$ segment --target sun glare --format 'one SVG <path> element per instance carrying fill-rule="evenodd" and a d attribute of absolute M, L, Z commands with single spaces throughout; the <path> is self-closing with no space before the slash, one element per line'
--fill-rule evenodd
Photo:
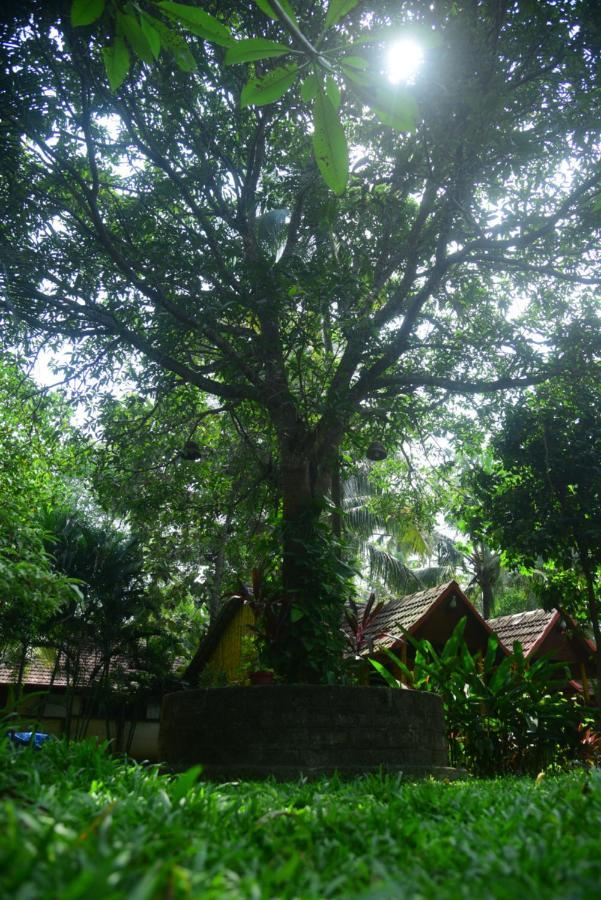
<path fill-rule="evenodd" d="M 389 81 L 394 84 L 405 83 L 411 83 L 422 64 L 424 55 L 421 47 L 415 41 L 408 39 L 403 39 L 392 46 L 389 51 L 387 61 L 387 68 Z"/>

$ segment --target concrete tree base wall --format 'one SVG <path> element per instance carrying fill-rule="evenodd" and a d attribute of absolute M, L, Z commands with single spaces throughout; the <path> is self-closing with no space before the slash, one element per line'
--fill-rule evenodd
<path fill-rule="evenodd" d="M 217 779 L 276 777 L 283 780 L 303 775 L 311 777 L 336 771 L 344 775 L 354 775 L 379 769 L 403 773 L 409 777 L 435 776 L 454 777 L 458 772 L 448 767 L 443 713 L 441 699 L 434 694 L 372 687 L 293 685 L 272 685 L 268 686 L 209 688 L 184 691 L 165 696 L 163 703 L 159 740 L 160 757 L 177 770 L 201 762 L 206 777 Z"/>

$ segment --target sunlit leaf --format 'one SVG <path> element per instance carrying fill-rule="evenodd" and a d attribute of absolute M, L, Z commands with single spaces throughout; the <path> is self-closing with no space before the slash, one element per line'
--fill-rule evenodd
<path fill-rule="evenodd" d="M 365 58 L 357 56 L 351 55 L 352 56 L 347 56 L 342 60 L 341 65 L 343 68 L 347 67 L 354 71 L 356 69 L 361 70 L 365 70 L 368 66 L 368 62 Z"/>
<path fill-rule="evenodd" d="M 281 97 L 292 85 L 296 79 L 298 68 L 296 64 L 275 68 L 263 76 L 250 79 L 242 90 L 240 103 L 242 108 L 252 105 L 262 105 L 272 103 Z"/>
<path fill-rule="evenodd" d="M 98 19 L 102 14 L 106 4 L 106 0 L 73 0 L 71 7 L 71 24 L 74 26 L 84 26 L 92 23 Z"/>
<path fill-rule="evenodd" d="M 326 16 L 325 27 L 329 28 L 342 18 L 353 8 L 357 5 L 358 0 L 330 0 Z"/>
<path fill-rule="evenodd" d="M 111 90 L 116 91 L 123 82 L 129 70 L 130 58 L 128 50 L 122 37 L 116 36 L 113 44 L 107 47 L 102 50 L 103 59 Z"/>
<path fill-rule="evenodd" d="M 326 80 L 326 85 L 325 87 L 327 96 L 336 110 L 338 110 L 340 106 L 341 98 L 340 88 L 334 79 L 329 75 Z"/>
<path fill-rule="evenodd" d="M 144 15 L 142 17 L 140 23 L 141 29 L 155 58 L 159 57 L 161 46 L 161 42 L 160 37 L 157 31 Z"/>
<path fill-rule="evenodd" d="M 162 45 L 171 52 L 177 65 L 182 71 L 189 72 L 194 71 L 196 67 L 196 62 L 184 38 L 155 18 L 145 14 L 145 19 L 150 21 L 150 23 L 159 36 Z"/>
<path fill-rule="evenodd" d="M 369 105 L 375 114 L 382 123 L 396 130 L 403 131 L 410 131 L 414 129 L 418 118 L 418 110 L 416 101 L 409 95 L 401 90 L 388 89 L 378 92 Z"/>
<path fill-rule="evenodd" d="M 409 131 L 414 129 L 418 119 L 418 108 L 415 99 L 407 89 L 401 86 L 383 84 L 377 76 L 370 72 L 343 66 L 345 77 L 349 86 L 365 104 L 369 106 L 383 124 L 400 131 Z"/>
<path fill-rule="evenodd" d="M 154 60 L 155 55 L 137 19 L 132 14 L 124 14 L 118 11 L 117 16 L 117 33 L 127 39 L 127 42 L 136 55 L 145 62 L 150 63 Z"/>
<path fill-rule="evenodd" d="M 249 39 L 237 41 L 235 45 L 229 48 L 226 53 L 225 60 L 226 64 L 235 64 L 259 60 L 272 57 L 279 57 L 290 52 L 290 48 L 276 42 L 260 38 Z"/>
<path fill-rule="evenodd" d="M 396 689 L 400 688 L 400 683 L 385 666 L 375 659 L 369 658 L 369 662 L 373 667 L 387 683 L 389 687 Z"/>
<path fill-rule="evenodd" d="M 379 80 L 370 72 L 348 63 L 348 60 L 341 60 L 340 67 L 350 88 L 358 93 L 357 88 L 368 88 L 375 87 Z M 364 99 L 362 95 L 360 93 L 361 99 Z"/>
<path fill-rule="evenodd" d="M 269 17 L 277 21 L 278 17 L 268 0 L 254 0 L 255 4 Z M 280 0 L 280 5 L 294 24 L 298 24 L 294 11 L 288 0 Z"/>
<path fill-rule="evenodd" d="M 162 12 L 179 23 L 189 31 L 205 40 L 227 47 L 232 46 L 235 40 L 228 28 L 211 15 L 200 8 L 173 2 L 169 0 L 161 0 L 158 5 Z"/>
<path fill-rule="evenodd" d="M 187 795 L 196 785 L 202 770 L 202 765 L 196 765 L 191 767 L 177 777 L 173 782 L 170 789 L 171 800 L 176 803 Z"/>
<path fill-rule="evenodd" d="M 314 108 L 314 119 L 313 148 L 318 167 L 326 183 L 335 193 L 340 194 L 344 192 L 348 180 L 349 166 L 348 148 L 345 134 L 339 120 L 337 112 L 330 99 L 324 93 L 319 92 L 316 98 Z"/>
<path fill-rule="evenodd" d="M 307 102 L 315 99 L 318 89 L 319 83 L 317 75 L 312 72 L 302 81 L 300 88 L 300 94 L 302 99 Z"/>

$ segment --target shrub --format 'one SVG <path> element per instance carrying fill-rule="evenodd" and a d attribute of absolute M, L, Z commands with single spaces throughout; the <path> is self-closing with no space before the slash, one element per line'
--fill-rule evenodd
<path fill-rule="evenodd" d="M 486 653 L 474 655 L 468 650 L 463 637 L 466 621 L 463 617 L 440 654 L 429 641 L 409 639 L 415 647 L 415 665 L 412 671 L 393 654 L 386 652 L 391 661 L 414 688 L 435 692 L 441 696 L 444 705 L 451 762 L 480 775 L 535 772 L 554 762 L 561 762 L 576 754 L 579 740 L 577 727 L 580 720 L 579 703 L 558 690 L 565 668 L 544 658 L 530 664 L 525 658 L 520 645 L 516 643 L 511 654 L 499 661 L 499 643 L 495 637 L 490 637 Z M 372 664 L 390 685 L 399 684 L 390 672 L 374 659 Z"/>

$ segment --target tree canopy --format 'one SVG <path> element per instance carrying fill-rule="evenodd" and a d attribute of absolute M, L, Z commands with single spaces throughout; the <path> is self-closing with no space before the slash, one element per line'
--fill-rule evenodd
<path fill-rule="evenodd" d="M 278 78 L 279 57 L 234 66 L 219 41 L 188 40 L 193 65 L 178 69 L 170 56 L 133 61 L 128 77 L 108 85 L 102 56 L 107 26 L 74 27 L 68 16 L 33 15 L 2 26 L 3 113 L 7 139 L 0 189 L 6 211 L 0 233 L 3 288 L 0 302 L 6 326 L 33 341 L 70 341 L 73 363 L 108 378 L 120 368 L 132 382 L 157 392 L 168 382 L 194 387 L 208 396 L 262 416 L 277 452 L 278 491 L 282 499 L 283 585 L 290 611 L 290 634 L 299 668 L 288 677 L 325 677 L 328 653 L 319 656 L 317 635 L 338 630 L 342 581 L 320 540 L 319 518 L 343 440 L 358 436 L 375 412 L 387 439 L 398 437 L 429 401 L 535 384 L 562 369 L 565 363 L 555 351 L 558 335 L 590 306 L 598 277 L 601 177 L 595 98 L 599 91 L 598 20 L 593 4 L 582 2 L 383 2 L 357 6 L 333 23 L 332 3 L 293 3 L 298 35 L 264 2 L 206 2 L 201 9 L 221 22 L 232 40 L 285 41 L 301 69 L 321 72 L 329 54 L 369 73 L 370 91 L 388 83 L 382 60 L 391 42 L 408 27 L 434 37 L 413 85 L 402 87 L 403 104 L 417 110 L 411 122 L 385 121 L 335 68 L 327 101 L 292 78 L 272 97 L 248 95 L 251 78 L 268 83 Z M 349 152 L 349 180 L 330 192 L 311 127 L 323 133 L 339 98 Z M 157 17 L 178 31 L 165 3 Z"/>
<path fill-rule="evenodd" d="M 562 381 L 538 387 L 521 406 L 507 412 L 503 428 L 492 441 L 492 463 L 487 469 L 474 471 L 471 476 L 477 503 L 472 510 L 472 519 L 479 529 L 487 532 L 514 562 L 531 567 L 545 567 L 543 597 L 548 606 L 562 608 L 591 624 L 597 648 L 601 648 L 601 398 L 599 371 L 601 356 L 597 353 L 596 368 L 591 376 L 577 381 Z M 601 649 L 597 650 L 598 681 L 601 686 Z"/>
<path fill-rule="evenodd" d="M 0 646 L 2 650 L 36 637 L 42 624 L 57 606 L 74 595 L 72 586 L 67 579 L 53 570 L 44 542 L 46 534 L 42 520 L 48 510 L 65 496 L 67 479 L 76 473 L 78 467 L 75 452 L 75 441 L 70 439 L 69 410 L 59 399 L 45 397 L 20 365 L 18 360 L 6 354 L 0 360 L 0 526 Z"/>

